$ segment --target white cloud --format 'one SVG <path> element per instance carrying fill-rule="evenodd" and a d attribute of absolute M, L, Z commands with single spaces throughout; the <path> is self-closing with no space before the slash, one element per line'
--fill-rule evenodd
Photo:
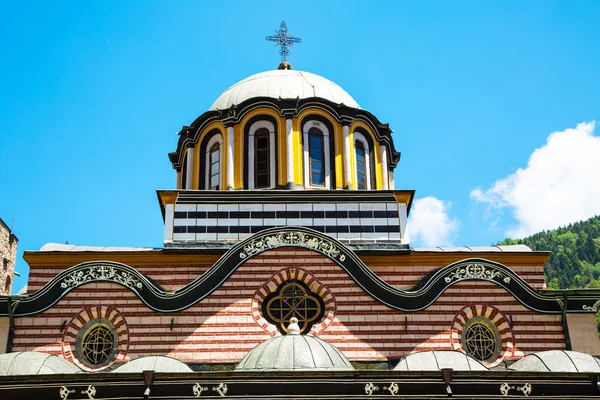
<path fill-rule="evenodd" d="M 427 247 L 442 246 L 451 244 L 451 238 L 456 232 L 458 228 L 458 221 L 449 217 L 448 212 L 451 206 L 450 202 L 440 200 L 431 196 L 430 196 L 413 201 L 409 225 L 411 238 L 415 243 L 422 244 Z"/>
<path fill-rule="evenodd" d="M 520 168 L 514 173 L 497 181 L 487 190 L 477 188 L 471 191 L 470 196 L 478 202 L 487 203 L 491 210 L 511 209 L 518 225 L 505 232 L 511 238 L 521 238 L 543 230 L 553 229 L 600 214 L 600 137 L 594 136 L 595 122 L 577 124 L 576 128 L 550 134 L 545 145 L 537 149 L 531 154 L 526 168 Z"/>

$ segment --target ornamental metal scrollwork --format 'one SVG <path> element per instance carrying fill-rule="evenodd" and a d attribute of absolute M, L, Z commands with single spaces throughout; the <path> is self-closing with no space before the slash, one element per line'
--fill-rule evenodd
<path fill-rule="evenodd" d="M 337 247 L 333 242 L 299 231 L 293 232 L 282 232 L 252 240 L 249 244 L 245 246 L 239 256 L 243 259 L 247 258 L 271 249 L 288 246 L 302 247 L 321 252 L 331 258 L 335 258 L 342 262 L 347 258 Z"/>
<path fill-rule="evenodd" d="M 198 383 L 197 383 L 193 386 L 192 390 L 195 397 L 200 397 L 202 393 L 203 392 L 208 391 L 208 387 L 204 387 L 202 386 Z"/>
<path fill-rule="evenodd" d="M 396 382 L 392 382 L 389 386 L 390 387 L 385 387 L 384 385 L 383 389 L 388 391 L 392 396 L 395 396 L 399 391 L 399 387 L 397 383 Z"/>
<path fill-rule="evenodd" d="M 494 280 L 499 277 L 506 284 L 510 283 L 511 278 L 504 273 L 500 271 L 492 269 L 481 264 L 468 264 L 468 265 L 459 267 L 444 278 L 446 283 L 450 284 L 453 280 L 472 279 Z"/>
<path fill-rule="evenodd" d="M 223 383 L 221 383 L 217 386 L 212 388 L 213 391 L 216 391 L 219 395 L 223 397 L 226 396 L 227 390 L 228 392 L 228 388 L 227 384 Z"/>
<path fill-rule="evenodd" d="M 525 396 L 527 396 L 532 392 L 532 388 L 531 384 L 527 383 L 526 383 L 521 387 L 517 387 L 517 391 L 521 391 Z"/>
<path fill-rule="evenodd" d="M 522 392 L 524 396 L 529 396 L 530 393 L 531 395 L 532 389 L 532 385 L 528 383 L 526 383 L 522 386 L 511 386 L 507 383 L 503 383 L 500 387 L 500 391 L 503 396 L 507 396 L 509 394 L 510 390 L 514 390 L 515 389 L 518 391 Z"/>
<path fill-rule="evenodd" d="M 59 389 L 59 395 L 62 400 L 67 400 L 69 395 L 70 394 L 75 393 L 75 389 L 69 390 L 67 387 L 63 386 Z"/>
<path fill-rule="evenodd" d="M 141 291 L 143 287 L 142 282 L 131 273 L 124 271 L 118 271 L 115 267 L 111 266 L 100 265 L 98 266 L 92 266 L 72 273 L 65 277 L 61 284 L 62 289 L 75 288 L 92 281 L 99 280 L 113 281 L 124 285 L 137 291 Z"/>
<path fill-rule="evenodd" d="M 597 312 L 598 308 L 598 307 L 600 304 L 600 300 L 598 301 L 596 301 L 592 306 L 588 306 L 584 304 L 582 307 L 583 310 L 586 311 L 590 311 Z"/>
<path fill-rule="evenodd" d="M 370 396 L 375 392 L 379 390 L 379 387 L 374 385 L 374 384 L 370 382 L 366 384 L 364 388 L 365 390 L 365 394 L 369 395 Z"/>
<path fill-rule="evenodd" d="M 87 395 L 89 399 L 95 399 L 96 392 L 96 388 L 94 387 L 95 386 L 89 385 L 87 389 L 81 391 L 81 394 L 83 394 Z"/>

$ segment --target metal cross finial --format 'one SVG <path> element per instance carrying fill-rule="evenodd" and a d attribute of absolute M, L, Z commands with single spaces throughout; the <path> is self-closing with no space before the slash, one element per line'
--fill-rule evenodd
<path fill-rule="evenodd" d="M 282 21 L 279 30 L 275 30 L 276 35 L 266 37 L 266 40 L 276 42 L 275 46 L 281 46 L 279 53 L 282 57 L 282 61 L 286 61 L 286 57 L 290 54 L 289 48 L 293 46 L 294 43 L 300 43 L 302 39 L 291 36 L 291 33 L 288 33 L 288 30 L 285 21 Z"/>

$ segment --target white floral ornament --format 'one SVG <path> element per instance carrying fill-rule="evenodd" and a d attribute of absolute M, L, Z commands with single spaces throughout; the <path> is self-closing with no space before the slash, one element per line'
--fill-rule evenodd
<path fill-rule="evenodd" d="M 463 267 L 459 267 L 444 278 L 446 283 L 450 283 L 454 280 L 473 279 L 495 280 L 495 278 L 501 278 L 506 284 L 510 283 L 511 278 L 502 272 L 485 266 L 481 264 L 469 264 Z"/>
<path fill-rule="evenodd" d="M 80 287 L 83 284 L 93 281 L 98 280 L 113 281 L 124 285 L 132 289 L 140 291 L 143 289 L 143 284 L 136 276 L 131 273 L 124 271 L 119 271 L 113 266 L 98 265 L 100 266 L 92 266 L 82 270 L 75 271 L 70 274 L 61 282 L 61 286 L 63 289 Z"/>
<path fill-rule="evenodd" d="M 256 239 L 247 244 L 240 254 L 240 258 L 244 259 L 261 253 L 268 250 L 276 248 L 289 246 L 302 247 L 321 252 L 331 258 L 336 258 L 343 263 L 346 257 L 337 247 L 334 243 L 312 235 L 302 232 L 296 231 L 294 232 L 282 232 Z"/>

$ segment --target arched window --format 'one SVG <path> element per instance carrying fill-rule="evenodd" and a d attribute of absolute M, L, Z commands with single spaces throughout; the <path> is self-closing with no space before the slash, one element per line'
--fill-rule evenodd
<path fill-rule="evenodd" d="M 266 189 L 275 188 L 276 184 L 276 169 L 275 146 L 275 127 L 273 123 L 268 120 L 260 120 L 253 123 L 250 127 L 248 133 L 248 160 L 247 167 L 248 189 Z"/>
<path fill-rule="evenodd" d="M 366 169 L 367 168 L 365 147 L 362 141 L 357 140 L 355 144 L 356 156 L 357 183 L 357 189 L 362 190 L 367 189 L 367 177 L 368 177 Z"/>
<path fill-rule="evenodd" d="M 10 294 L 10 292 L 9 292 L 12 281 L 10 276 L 7 276 L 5 283 L 5 288 L 4 288 L 6 293 Z"/>
<path fill-rule="evenodd" d="M 213 190 L 218 190 L 220 181 L 220 165 L 221 167 L 220 153 L 221 147 L 219 142 L 213 144 L 209 150 L 209 163 L 210 167 L 209 172 L 209 185 L 208 189 Z"/>
<path fill-rule="evenodd" d="M 373 152 L 369 142 L 364 135 L 357 131 L 354 131 L 354 135 L 355 141 L 354 145 L 355 155 L 355 162 L 357 189 L 360 190 L 367 190 L 376 189 L 375 173 Z"/>
<path fill-rule="evenodd" d="M 205 153 L 205 164 L 204 185 L 203 189 L 210 190 L 218 190 L 221 188 L 222 168 L 222 156 L 223 142 L 221 134 L 216 134 L 207 142 Z"/>
<path fill-rule="evenodd" d="M 329 132 L 325 124 L 319 121 L 309 121 L 304 124 L 303 132 L 304 162 L 304 177 L 305 187 L 322 188 L 330 188 L 330 170 L 329 139 Z"/>
<path fill-rule="evenodd" d="M 309 150 L 310 186 L 324 186 L 325 182 L 324 177 L 324 142 L 322 132 L 315 128 L 311 128 L 308 133 L 309 143 Z"/>
<path fill-rule="evenodd" d="M 265 128 L 261 128 L 254 134 L 254 147 L 255 151 L 254 164 L 254 188 L 268 188 L 270 185 L 270 172 L 269 163 L 270 165 L 269 155 L 270 146 L 269 139 L 269 131 Z"/>

